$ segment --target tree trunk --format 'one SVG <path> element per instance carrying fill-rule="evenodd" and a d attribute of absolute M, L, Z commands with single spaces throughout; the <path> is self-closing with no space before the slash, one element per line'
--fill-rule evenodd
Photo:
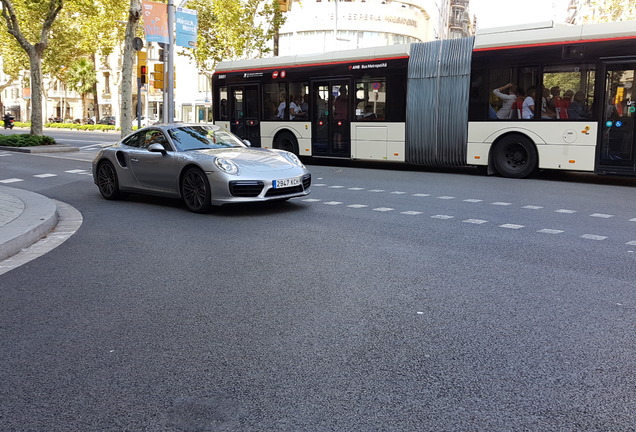
<path fill-rule="evenodd" d="M 92 95 L 93 94 L 94 115 L 95 119 L 95 125 L 100 118 L 99 101 L 98 95 L 97 81 L 97 79 L 93 85 Z M 97 75 L 99 73 L 97 70 L 96 54 L 94 52 L 92 56 L 93 67 L 95 70 Z"/>
<path fill-rule="evenodd" d="M 141 4 L 139 0 L 130 0 L 130 4 L 129 17 L 127 22 L 125 35 L 122 68 L 121 99 L 120 124 L 122 138 L 132 132 L 132 122 L 131 113 L 135 112 L 132 105 L 133 65 L 134 53 L 133 42 L 136 27 L 141 15 Z"/>
<path fill-rule="evenodd" d="M 31 88 L 31 129 L 30 133 L 33 135 L 43 135 L 42 103 L 43 101 L 42 94 L 42 85 L 41 54 L 36 48 L 28 51 L 30 66 Z"/>

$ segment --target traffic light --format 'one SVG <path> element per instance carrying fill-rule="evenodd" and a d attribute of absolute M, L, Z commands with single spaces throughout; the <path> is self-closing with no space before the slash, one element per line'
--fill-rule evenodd
<path fill-rule="evenodd" d="M 154 82 L 153 86 L 155 89 L 159 89 L 163 90 L 164 88 L 164 64 L 162 63 L 156 63 L 153 67 L 153 78 Z"/>
<path fill-rule="evenodd" d="M 137 51 L 137 79 L 138 77 L 142 86 L 147 82 L 147 53 L 144 51 Z"/>

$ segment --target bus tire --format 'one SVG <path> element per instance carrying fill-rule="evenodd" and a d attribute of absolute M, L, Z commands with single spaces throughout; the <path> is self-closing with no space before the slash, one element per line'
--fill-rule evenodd
<path fill-rule="evenodd" d="M 524 178 L 529 176 L 534 173 L 537 168 L 538 157 L 535 145 L 530 139 L 522 135 L 514 134 L 506 136 L 498 142 L 493 151 L 493 164 L 496 170 L 501 176 L 511 178 Z"/>
<path fill-rule="evenodd" d="M 273 148 L 283 150 L 293 153 L 297 156 L 299 155 L 298 144 L 296 137 L 292 133 L 288 132 L 283 132 L 276 136 Z"/>

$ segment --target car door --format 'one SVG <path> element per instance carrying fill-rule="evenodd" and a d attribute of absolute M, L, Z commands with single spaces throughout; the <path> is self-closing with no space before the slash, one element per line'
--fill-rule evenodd
<path fill-rule="evenodd" d="M 150 129 L 141 133 L 144 135 L 139 141 L 139 146 L 129 152 L 130 163 L 131 169 L 141 188 L 148 191 L 173 194 L 178 194 L 178 177 L 173 149 L 164 133 L 158 129 Z M 155 151 L 151 151 L 147 148 L 153 144 L 160 144 L 167 150 L 164 153 Z"/>

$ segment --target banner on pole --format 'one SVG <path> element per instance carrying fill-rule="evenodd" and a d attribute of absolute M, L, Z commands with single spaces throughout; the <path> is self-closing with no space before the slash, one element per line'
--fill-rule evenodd
<path fill-rule="evenodd" d="M 148 1 L 144 0 L 142 3 L 143 16 L 145 33 L 147 42 L 169 43 L 169 35 L 167 9 L 167 4 L 163 3 Z"/>
<path fill-rule="evenodd" d="M 176 31 L 176 36 L 175 45 L 190 48 L 195 48 L 197 43 L 198 18 L 196 10 L 181 8 L 177 8 L 175 13 Z"/>

